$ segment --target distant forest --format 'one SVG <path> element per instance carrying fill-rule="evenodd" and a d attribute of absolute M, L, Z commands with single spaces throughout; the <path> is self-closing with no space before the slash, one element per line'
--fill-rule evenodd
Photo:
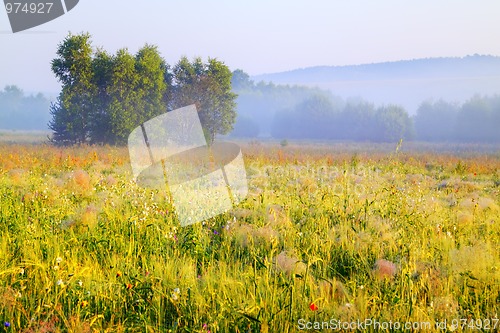
<path fill-rule="evenodd" d="M 473 142 L 500 143 L 500 95 L 474 95 L 463 103 L 455 103 L 439 99 L 422 102 L 414 115 L 410 116 L 406 109 L 397 105 L 378 105 L 360 98 L 343 99 L 325 90 L 301 86 L 277 85 L 270 83 L 252 81 L 247 73 L 237 69 L 232 76 L 232 89 L 237 95 L 237 115 L 231 137 L 246 138 L 305 139 L 388 142 L 401 139 L 434 142 Z M 27 95 L 17 86 L 6 86 L 0 93 L 0 129 L 15 130 L 46 130 L 51 117 L 49 111 L 49 100 L 41 94 Z"/>
<path fill-rule="evenodd" d="M 400 105 L 387 105 L 377 106 L 373 103 L 359 98 L 344 99 L 334 95 L 328 91 L 300 86 L 278 85 L 271 83 L 253 82 L 247 74 L 237 69 L 233 74 L 233 90 L 237 95 L 238 114 L 232 137 L 272 137 L 278 139 L 307 139 L 388 142 L 396 141 L 400 139 L 435 142 L 479 142 L 496 143 L 500 142 L 500 95 L 485 96 L 475 95 L 462 104 L 438 100 L 423 101 L 418 108 L 416 113 L 413 117 Z"/>
<path fill-rule="evenodd" d="M 49 108 L 50 102 L 45 96 L 40 93 L 33 95 L 26 95 L 19 87 L 12 85 L 4 87 L 0 92 L 0 130 L 46 130 L 48 129 L 47 125 L 50 119 Z"/>
<path fill-rule="evenodd" d="M 299 69 L 286 72 L 260 75 L 251 78 L 256 82 L 263 81 L 281 85 L 294 85 L 316 87 L 328 90 L 345 99 L 354 96 L 358 96 L 377 105 L 397 104 L 404 107 L 411 115 L 415 114 L 421 103 L 429 98 L 440 99 L 462 103 L 475 94 L 492 95 L 500 93 L 500 57 L 484 55 L 471 55 L 466 57 L 448 58 L 435 58 L 419 59 L 380 63 L 345 66 L 322 66 Z"/>

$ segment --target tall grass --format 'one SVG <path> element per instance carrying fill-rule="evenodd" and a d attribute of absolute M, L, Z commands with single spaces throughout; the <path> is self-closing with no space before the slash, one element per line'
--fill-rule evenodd
<path fill-rule="evenodd" d="M 303 147 L 249 146 L 244 149 L 250 189 L 249 197 L 232 211 L 199 224 L 181 228 L 165 192 L 140 188 L 132 182 L 126 149 L 107 147 L 58 148 L 45 146 L 10 146 L 0 146 L 0 317 L 7 332 L 292 332 L 298 330 L 297 320 L 320 321 L 376 318 L 380 321 L 438 321 L 457 318 L 498 318 L 500 290 L 499 158 L 490 154 L 474 157 L 401 152 L 394 154 L 376 152 L 327 154 Z"/>

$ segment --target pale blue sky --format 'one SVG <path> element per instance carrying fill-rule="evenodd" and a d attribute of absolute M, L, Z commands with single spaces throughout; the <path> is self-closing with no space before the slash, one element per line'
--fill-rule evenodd
<path fill-rule="evenodd" d="M 233 69 L 240 68 L 253 75 L 320 65 L 345 65 L 442 56 L 463 56 L 474 53 L 500 55 L 500 0 L 309 0 L 254 0 L 250 1 L 204 0 L 161 1 L 157 0 L 128 1 L 110 0 L 80 0 L 79 4 L 67 14 L 53 21 L 25 32 L 12 34 L 5 10 L 0 7 L 0 90 L 7 84 L 15 84 L 27 91 L 57 92 L 60 87 L 50 70 L 50 61 L 54 58 L 57 45 L 70 31 L 74 33 L 85 31 L 92 33 L 94 44 L 114 53 L 120 47 L 127 47 L 133 52 L 146 43 L 156 44 L 167 61 L 173 64 L 183 55 L 189 56 L 217 57 Z"/>

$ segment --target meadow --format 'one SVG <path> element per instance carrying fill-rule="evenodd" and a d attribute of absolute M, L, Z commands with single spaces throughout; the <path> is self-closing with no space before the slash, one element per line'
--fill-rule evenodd
<path fill-rule="evenodd" d="M 347 331 L 342 323 L 371 320 L 387 325 L 359 327 L 350 331 L 404 331 L 394 323 L 421 323 L 421 331 L 500 331 L 500 154 L 497 146 L 483 151 L 472 145 L 449 151 L 442 147 L 381 145 L 377 146 L 336 144 L 304 145 L 253 142 L 242 143 L 249 183 L 249 197 L 231 211 L 199 224 L 181 228 L 166 192 L 138 187 L 132 179 L 127 148 L 88 146 L 61 148 L 43 144 L 0 144 L 0 332 L 295 332 L 305 327 L 315 331 Z"/>

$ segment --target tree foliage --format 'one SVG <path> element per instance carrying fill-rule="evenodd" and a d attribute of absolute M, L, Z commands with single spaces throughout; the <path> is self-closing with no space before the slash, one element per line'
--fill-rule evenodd
<path fill-rule="evenodd" d="M 58 45 L 57 56 L 52 62 L 52 70 L 62 85 L 62 90 L 57 100 L 51 107 L 52 120 L 49 125 L 54 132 L 52 140 L 57 144 L 99 143 L 125 144 L 130 132 L 142 123 L 171 109 L 193 104 L 197 105 L 202 126 L 207 134 L 208 141 L 212 142 L 217 134 L 226 134 L 232 127 L 235 120 L 235 95 L 231 90 L 231 80 L 232 74 L 224 63 L 215 59 L 209 59 L 206 64 L 198 57 L 192 62 L 183 57 L 172 70 L 159 53 L 157 47 L 147 44 L 134 55 L 125 48 L 118 50 L 114 56 L 101 49 L 93 50 L 89 34 L 70 35 Z"/>
<path fill-rule="evenodd" d="M 421 104 L 415 117 L 415 127 L 418 140 L 440 142 L 447 141 L 472 142 L 485 142 L 496 143 L 500 142 L 500 132 L 498 129 L 500 122 L 500 95 L 488 96 L 482 96 L 476 95 L 466 101 L 461 106 L 455 103 L 450 103 L 440 100 L 436 102 L 427 101 Z"/>
<path fill-rule="evenodd" d="M 92 116 L 94 96 L 96 92 L 96 88 L 93 82 L 92 59 L 92 50 L 89 33 L 79 35 L 70 35 L 64 41 L 58 45 L 57 56 L 52 62 L 52 70 L 58 79 L 62 84 L 62 90 L 56 103 L 52 104 L 51 111 L 53 118 L 48 127 L 54 131 L 53 141 L 64 144 L 73 143 L 83 143 L 88 141 L 90 129 L 90 120 Z"/>
<path fill-rule="evenodd" d="M 414 119 L 416 135 L 418 139 L 426 141 L 448 141 L 453 139 L 456 123 L 456 119 L 459 108 L 458 105 L 449 103 L 442 100 L 436 101 L 426 101 L 421 104 Z"/>
<path fill-rule="evenodd" d="M 233 127 L 236 117 L 236 105 L 235 101 L 236 95 L 232 91 L 231 82 L 232 74 L 228 67 L 216 59 L 210 58 L 205 65 L 200 58 L 195 58 L 192 63 L 184 57 L 173 67 L 174 80 L 172 108 L 177 108 L 186 105 L 195 104 L 208 142 L 210 143 L 214 141 L 216 134 L 227 134 Z"/>
<path fill-rule="evenodd" d="M 325 96 L 320 95 L 311 97 L 290 110 L 285 110 L 276 114 L 273 123 L 272 136 L 277 138 L 344 140 L 378 141 L 383 142 L 396 142 L 402 139 L 413 139 L 413 127 L 412 120 L 402 107 L 393 105 L 380 107 L 375 109 L 373 105 L 363 101 L 347 103 L 343 106 L 332 102 Z"/>
<path fill-rule="evenodd" d="M 275 128 L 275 118 L 280 118 L 283 111 L 287 110 L 291 110 L 299 104 L 315 96 L 325 96 L 336 106 L 339 102 L 337 98 L 327 91 L 303 86 L 277 85 L 271 82 L 255 82 L 251 80 L 250 76 L 241 69 L 233 71 L 231 84 L 234 92 L 238 94 L 237 101 L 237 109 L 238 117 L 235 124 L 235 130 L 230 134 L 233 136 L 248 137 L 249 133 L 253 132 L 263 136 L 271 136 Z M 254 129 L 248 132 L 244 128 L 250 126 Z"/>

